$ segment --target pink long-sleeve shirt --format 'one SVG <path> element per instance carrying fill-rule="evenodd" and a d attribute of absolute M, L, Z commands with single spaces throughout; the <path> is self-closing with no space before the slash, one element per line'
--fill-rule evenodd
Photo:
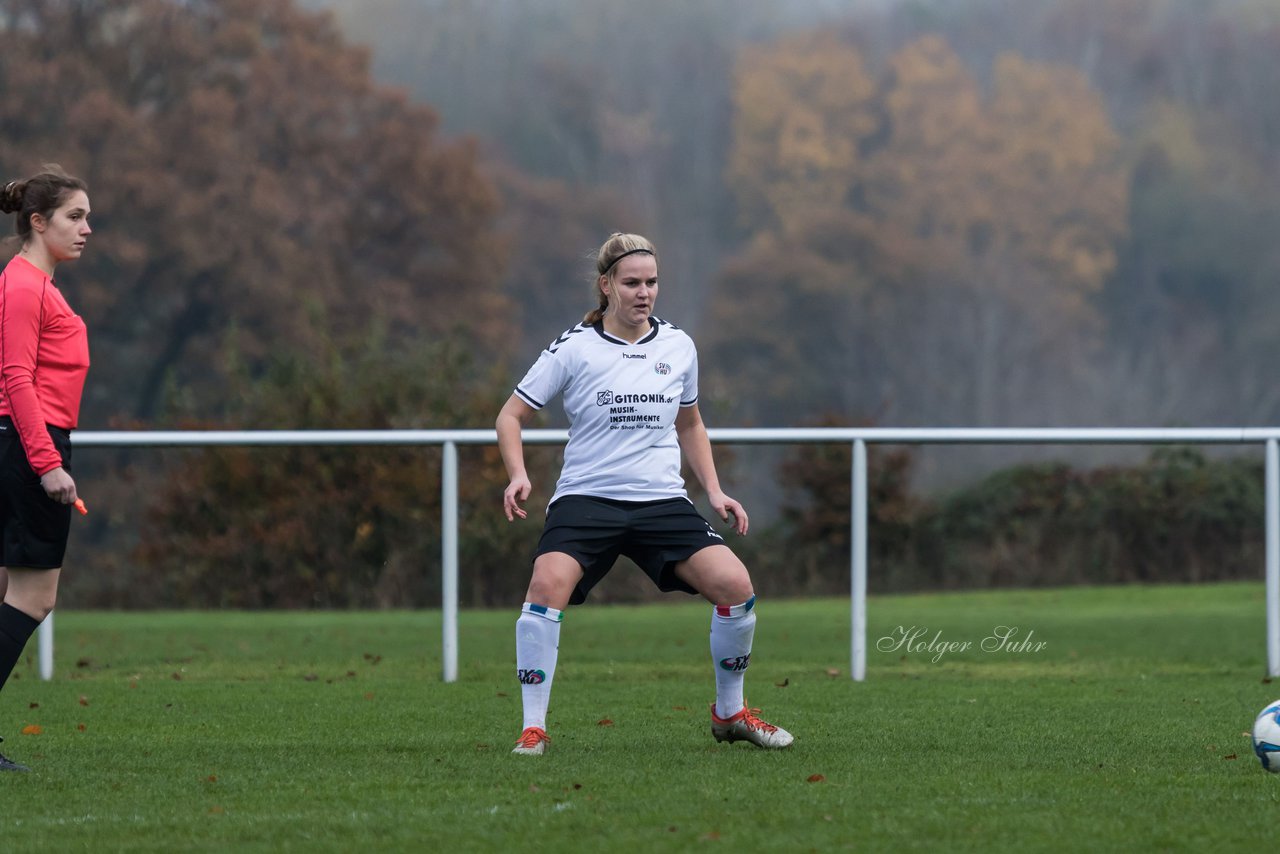
<path fill-rule="evenodd" d="M 83 320 L 73 312 L 49 275 L 20 256 L 14 256 L 0 275 L 0 415 L 9 415 L 14 423 L 31 467 L 40 476 L 62 464 L 45 426 L 50 425 L 70 430 L 76 428 L 84 383 L 90 365 L 87 330 Z"/>

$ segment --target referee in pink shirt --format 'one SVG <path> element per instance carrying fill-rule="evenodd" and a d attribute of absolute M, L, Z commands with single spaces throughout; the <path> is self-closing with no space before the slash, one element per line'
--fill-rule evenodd
<path fill-rule="evenodd" d="M 68 537 L 71 508 L 78 498 L 71 472 L 70 431 L 77 426 L 82 391 L 89 364 L 87 329 L 82 319 L 72 311 L 53 279 L 58 263 L 79 258 L 91 233 L 87 184 L 50 164 L 28 179 L 11 181 L 0 187 L 0 213 L 17 213 L 16 230 L 20 248 L 0 274 L 0 576 L 0 688 L 1 692 L 32 633 L 53 608 Z M 0 754 L 0 771 L 30 770 Z"/>

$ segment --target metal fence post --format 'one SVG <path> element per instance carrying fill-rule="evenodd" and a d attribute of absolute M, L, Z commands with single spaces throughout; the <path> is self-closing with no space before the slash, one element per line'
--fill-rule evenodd
<path fill-rule="evenodd" d="M 38 647 L 39 669 L 40 678 L 45 681 L 51 680 L 53 675 L 54 614 L 52 610 L 40 624 L 38 630 Z"/>
<path fill-rule="evenodd" d="M 868 509 L 867 480 L 867 449 L 865 440 L 859 439 L 853 443 L 851 527 L 852 561 L 851 588 L 851 629 L 852 639 L 851 678 L 856 681 L 863 681 L 866 677 L 866 650 L 867 636 L 866 613 L 867 578 L 867 531 Z"/>
<path fill-rule="evenodd" d="M 458 455 L 456 443 L 447 440 L 442 447 L 442 528 L 441 532 L 442 548 L 442 633 L 443 681 L 449 683 L 457 681 L 458 670 Z"/>
<path fill-rule="evenodd" d="M 1266 589 L 1267 643 L 1268 674 L 1272 677 L 1280 676 L 1280 454 L 1275 437 L 1266 441 Z"/>

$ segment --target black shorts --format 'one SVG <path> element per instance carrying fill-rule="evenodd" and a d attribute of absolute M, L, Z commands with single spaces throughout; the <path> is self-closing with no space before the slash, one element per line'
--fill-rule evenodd
<path fill-rule="evenodd" d="M 581 604 L 595 585 L 610 571 L 620 555 L 633 560 L 662 591 L 698 592 L 675 576 L 674 566 L 705 547 L 725 544 L 723 539 L 687 499 L 676 498 L 647 502 L 624 501 L 581 495 L 568 495 L 557 500 L 548 508 L 546 523 L 534 557 L 553 552 L 567 553 L 583 566 L 584 576 L 571 595 L 570 604 Z"/>
<path fill-rule="evenodd" d="M 2 534 L 2 550 L 0 554 L 0 566 L 39 569 L 61 568 L 65 553 L 70 525 L 71 507 L 49 498 L 29 463 L 16 428 L 8 416 L 0 416 L 0 530 Z M 48 432 L 61 458 L 63 467 L 70 473 L 71 447 L 69 431 L 49 425 Z"/>

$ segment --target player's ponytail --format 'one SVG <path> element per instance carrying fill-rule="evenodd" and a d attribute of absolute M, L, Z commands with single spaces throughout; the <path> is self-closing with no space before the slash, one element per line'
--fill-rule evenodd
<path fill-rule="evenodd" d="M 23 196 L 26 185 L 26 181 L 10 181 L 0 191 L 0 213 L 11 213 L 21 209 Z"/>
<path fill-rule="evenodd" d="M 596 259 L 596 275 L 593 281 L 593 287 L 598 299 L 598 306 L 585 314 L 583 321 L 583 325 L 593 325 L 601 321 L 608 307 L 608 293 L 600 287 L 600 278 L 609 277 L 617 263 L 625 256 L 640 253 L 645 253 L 657 257 L 656 249 L 648 239 L 640 235 L 615 232 L 605 242 L 598 251 Z"/>

